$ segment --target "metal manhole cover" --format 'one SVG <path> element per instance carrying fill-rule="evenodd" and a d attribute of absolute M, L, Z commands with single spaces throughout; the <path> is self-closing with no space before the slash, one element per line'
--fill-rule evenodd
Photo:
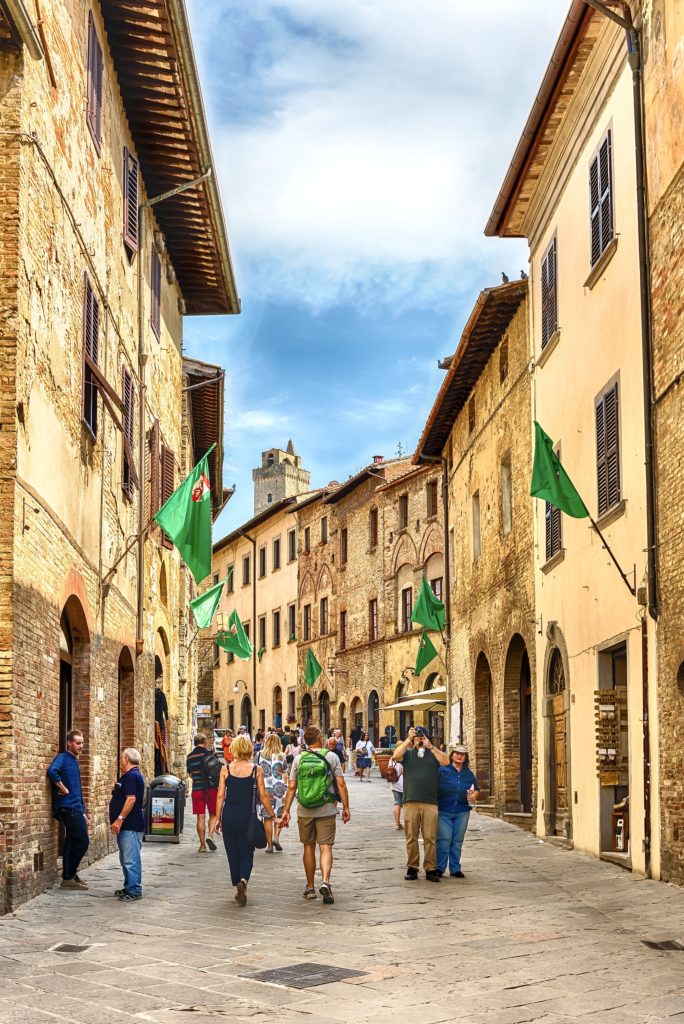
<path fill-rule="evenodd" d="M 282 968 L 240 975 L 253 981 L 274 984 L 297 989 L 302 989 L 319 986 L 349 978 L 364 976 L 367 972 L 312 963 L 301 963 Z"/>
<path fill-rule="evenodd" d="M 90 947 L 89 945 L 78 945 L 66 943 L 52 947 L 52 951 L 62 953 L 79 953 L 87 951 Z"/>
<path fill-rule="evenodd" d="M 684 951 L 684 945 L 675 940 L 667 940 L 659 942 L 645 940 L 641 940 L 644 945 L 651 949 L 661 951 Z"/>

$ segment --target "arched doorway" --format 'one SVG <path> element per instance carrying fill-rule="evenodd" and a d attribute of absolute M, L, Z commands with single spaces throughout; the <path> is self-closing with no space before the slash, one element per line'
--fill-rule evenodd
<path fill-rule="evenodd" d="M 405 739 L 409 729 L 413 724 L 413 714 L 411 708 L 404 711 L 400 710 L 395 710 L 395 724 L 398 731 L 399 742 Z M 397 685 L 395 692 L 395 703 L 399 703 L 402 697 L 406 696 L 408 685 L 405 681 L 400 681 Z"/>
<path fill-rule="evenodd" d="M 515 812 L 522 811 L 530 814 L 532 808 L 532 701 L 530 664 L 525 642 L 519 634 L 514 634 L 508 648 L 504 672 L 504 716 L 503 761 L 506 809 Z"/>
<path fill-rule="evenodd" d="M 338 727 L 341 731 L 346 745 L 348 742 L 347 729 L 346 706 L 344 702 L 341 702 L 338 706 Z"/>
<path fill-rule="evenodd" d="M 475 734 L 474 739 L 475 769 L 480 789 L 480 800 L 486 802 L 492 799 L 494 788 L 492 753 L 492 682 L 490 666 L 485 655 L 482 651 L 477 658 L 475 677 Z"/>
<path fill-rule="evenodd" d="M 244 695 L 241 703 L 240 720 L 239 725 L 243 725 L 246 726 L 248 734 L 252 737 L 252 705 L 250 697 L 248 695 Z"/>
<path fill-rule="evenodd" d="M 154 670 L 155 680 L 154 703 L 155 731 L 154 742 L 155 748 L 154 759 L 156 776 L 168 773 L 170 769 L 169 761 L 171 745 L 169 722 L 170 717 L 169 700 L 170 689 L 167 669 L 170 647 L 164 630 L 160 627 L 155 636 L 155 647 Z"/>
<path fill-rule="evenodd" d="M 302 698 L 301 713 L 302 711 L 302 725 L 305 729 L 310 724 L 311 724 L 313 708 L 311 695 L 309 693 L 305 693 Z"/>
<path fill-rule="evenodd" d="M 282 692 L 282 688 L 278 685 L 274 687 L 273 696 L 273 723 L 276 729 L 282 727 L 283 723 Z"/>
<path fill-rule="evenodd" d="M 427 719 L 427 727 L 432 743 L 440 747 L 444 742 L 445 729 L 444 716 L 444 712 L 440 704 L 428 710 Z M 429 691 L 439 686 L 440 682 L 440 678 L 438 673 L 431 673 L 428 677 L 424 687 L 424 691 Z"/>
<path fill-rule="evenodd" d="M 380 703 L 377 691 L 372 690 L 368 696 L 367 709 L 367 717 L 369 737 L 374 746 L 378 746 L 380 737 L 379 724 L 379 709 Z"/>
<path fill-rule="evenodd" d="M 546 681 L 547 691 L 548 742 L 547 789 L 548 795 L 547 808 L 545 815 L 546 830 L 548 835 L 570 836 L 570 806 L 568 800 L 567 719 L 567 691 L 564 662 L 560 649 L 554 646 L 549 658 Z"/>
<path fill-rule="evenodd" d="M 135 746 L 135 725 L 134 716 L 135 706 L 134 667 L 130 650 L 125 646 L 120 653 L 118 664 L 118 704 L 117 727 L 117 745 L 114 758 L 114 772 L 118 775 L 118 761 L 121 750 L 128 746 Z"/>
<path fill-rule="evenodd" d="M 328 692 L 323 690 L 320 694 L 319 705 L 319 718 L 320 728 L 324 738 L 326 737 L 330 728 L 330 700 Z"/>
<path fill-rule="evenodd" d="M 79 759 L 84 801 L 88 807 L 91 762 L 89 721 L 90 717 L 90 635 L 84 610 L 77 596 L 72 595 L 67 601 L 60 617 L 60 688 L 57 726 L 60 752 L 66 748 L 66 735 L 73 728 L 80 729 L 84 738 L 84 747 Z M 64 836 L 63 826 L 59 826 L 58 833 L 58 851 L 61 856 Z"/>
<path fill-rule="evenodd" d="M 350 712 L 350 724 L 351 730 L 360 732 L 363 728 L 363 711 L 361 701 L 359 697 L 356 697 L 352 700 Z"/>

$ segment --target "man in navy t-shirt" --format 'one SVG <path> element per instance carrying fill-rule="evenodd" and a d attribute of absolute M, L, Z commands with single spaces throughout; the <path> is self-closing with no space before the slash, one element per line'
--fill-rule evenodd
<path fill-rule="evenodd" d="M 138 900 L 142 897 L 142 874 L 141 851 L 143 836 L 145 827 L 143 805 L 145 783 L 139 767 L 141 758 L 137 749 L 128 747 L 123 750 L 120 760 L 122 774 L 113 789 L 109 807 L 109 817 L 112 835 L 116 835 L 120 861 L 124 876 L 124 887 L 114 893 L 122 902 Z"/>

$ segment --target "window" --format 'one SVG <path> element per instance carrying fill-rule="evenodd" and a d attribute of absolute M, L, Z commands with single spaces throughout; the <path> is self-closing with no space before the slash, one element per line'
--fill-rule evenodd
<path fill-rule="evenodd" d="M 372 549 L 376 547 L 378 543 L 378 508 L 371 508 L 369 515 L 369 534 L 370 548 Z"/>
<path fill-rule="evenodd" d="M 562 528 L 561 513 L 559 509 L 545 501 L 545 523 L 546 545 L 546 557 L 547 561 L 560 552 L 562 544 Z"/>
<path fill-rule="evenodd" d="M 412 588 L 409 587 L 402 590 L 401 595 L 401 612 L 402 632 L 410 632 L 412 628 L 411 620 L 412 610 Z"/>
<path fill-rule="evenodd" d="M 328 538 L 328 517 L 324 516 L 321 520 L 321 543 L 326 545 Z"/>
<path fill-rule="evenodd" d="M 266 550 L 265 546 L 259 548 L 258 555 L 258 572 L 259 578 L 265 577 L 266 573 Z"/>
<path fill-rule="evenodd" d="M 234 705 L 231 703 L 228 707 L 228 728 L 233 732 L 235 727 L 234 716 Z"/>
<path fill-rule="evenodd" d="M 226 664 L 231 664 L 235 661 L 235 657 L 234 653 L 229 651 L 230 652 L 227 652 L 226 660 Z"/>
<path fill-rule="evenodd" d="M 89 12 L 88 25 L 87 85 L 87 98 L 86 121 L 98 155 L 100 154 L 102 130 L 103 82 L 103 52 L 96 33 L 92 12 Z"/>
<path fill-rule="evenodd" d="M 468 403 L 468 431 L 471 435 L 475 429 L 476 420 L 475 405 L 475 397 L 471 396 Z"/>
<path fill-rule="evenodd" d="M 133 455 L 134 437 L 134 405 L 135 399 L 132 376 L 126 367 L 122 367 L 122 386 L 123 414 L 122 418 L 123 432 L 122 483 L 122 488 L 127 497 L 132 500 L 134 487 L 138 484 Z"/>
<path fill-rule="evenodd" d="M 98 404 L 97 369 L 99 349 L 99 304 L 87 275 L 84 279 L 85 284 L 83 326 L 84 373 L 83 380 L 83 401 L 82 418 L 92 437 L 96 440 L 98 424 Z"/>
<path fill-rule="evenodd" d="M 138 162 L 127 147 L 124 147 L 123 154 L 123 236 L 125 244 L 131 252 L 138 252 L 138 217 L 139 191 L 138 187 L 139 177 Z"/>
<path fill-rule="evenodd" d="M 541 345 L 542 351 L 558 329 L 557 300 L 557 242 L 555 236 L 547 248 L 542 260 L 541 269 Z"/>
<path fill-rule="evenodd" d="M 502 522 L 503 534 L 506 535 L 510 533 L 512 529 L 512 488 L 511 465 L 510 458 L 506 458 L 501 465 L 501 488 L 502 510 Z"/>
<path fill-rule="evenodd" d="M 292 529 L 288 531 L 288 562 L 293 562 L 296 558 L 296 529 Z"/>
<path fill-rule="evenodd" d="M 272 493 L 269 492 L 267 495 L 267 503 L 270 504 L 272 503 L 273 498 Z"/>
<path fill-rule="evenodd" d="M 310 528 L 306 526 L 304 533 L 304 549 L 305 553 L 309 554 L 311 549 L 310 532 Z"/>
<path fill-rule="evenodd" d="M 278 537 L 273 540 L 272 563 L 272 570 L 275 571 L 280 569 L 281 565 L 281 539 Z"/>
<path fill-rule="evenodd" d="M 598 500 L 598 512 L 599 516 L 619 503 L 621 498 L 619 455 L 619 431 L 618 386 L 616 382 L 612 387 L 601 396 L 596 405 L 597 480 Z"/>
<path fill-rule="evenodd" d="M 174 483 L 175 467 L 175 456 L 173 450 L 167 446 L 163 445 L 161 449 L 161 506 L 171 497 L 175 489 Z M 169 549 L 173 549 L 173 542 L 162 530 L 162 542 L 163 546 Z"/>
<path fill-rule="evenodd" d="M 244 623 L 243 624 L 243 628 L 246 635 L 249 640 L 250 636 L 250 622 L 246 622 Z"/>
<path fill-rule="evenodd" d="M 289 605 L 287 610 L 288 614 L 288 640 L 292 641 L 296 640 L 296 604 Z"/>
<path fill-rule="evenodd" d="M 258 650 L 260 651 L 266 648 L 266 616 L 260 616 L 258 620 Z"/>
<path fill-rule="evenodd" d="M 243 585 L 250 585 L 250 556 L 248 555 L 243 557 L 242 564 L 242 571 Z"/>
<path fill-rule="evenodd" d="M 409 501 L 408 494 L 404 494 L 399 497 L 399 529 L 405 529 L 408 527 L 408 523 Z"/>
<path fill-rule="evenodd" d="M 374 598 L 369 601 L 369 640 L 374 641 L 378 639 L 378 603 L 377 598 Z"/>
<path fill-rule="evenodd" d="M 612 188 L 612 147 L 611 132 L 609 129 L 590 166 L 589 176 L 591 219 L 591 266 L 595 265 L 614 236 Z"/>
<path fill-rule="evenodd" d="M 274 610 L 272 618 L 272 645 L 274 648 L 280 646 L 281 640 L 281 615 L 280 610 Z"/>
<path fill-rule="evenodd" d="M 426 498 L 427 502 L 426 507 L 426 511 L 427 517 L 436 517 L 438 513 L 438 486 L 436 481 L 431 481 L 427 483 L 426 490 Z"/>
<path fill-rule="evenodd" d="M 340 565 L 347 565 L 348 555 L 348 532 L 346 527 L 340 531 Z"/>
<path fill-rule="evenodd" d="M 472 499 L 472 520 L 473 542 L 473 560 L 479 559 L 481 552 L 480 508 L 479 491 L 473 494 Z"/>
<path fill-rule="evenodd" d="M 430 581 L 430 585 L 433 592 L 439 601 L 443 601 L 443 579 L 441 576 Z"/>
<path fill-rule="evenodd" d="M 502 341 L 499 348 L 499 371 L 500 383 L 503 383 L 506 379 L 508 375 L 508 363 L 509 359 L 508 344 L 508 339 L 506 336 Z"/>
<path fill-rule="evenodd" d="M 329 632 L 328 601 L 327 596 L 320 599 L 319 610 L 319 635 L 327 635 Z"/>
<path fill-rule="evenodd" d="M 339 650 L 345 650 L 347 646 L 347 611 L 344 610 L 340 612 Z"/>
<path fill-rule="evenodd" d="M 305 605 L 303 609 L 303 637 L 305 641 L 311 640 L 311 605 Z"/>
<path fill-rule="evenodd" d="M 226 590 L 227 593 L 234 593 L 234 565 L 230 565 L 228 568 L 228 574 Z"/>
<path fill-rule="evenodd" d="M 215 641 L 213 644 L 213 668 L 219 667 L 220 663 L 220 649 L 217 643 Z"/>
<path fill-rule="evenodd" d="M 159 256 L 154 248 L 151 254 L 151 317 L 150 321 L 152 330 L 159 341 L 161 328 L 161 261 Z"/>

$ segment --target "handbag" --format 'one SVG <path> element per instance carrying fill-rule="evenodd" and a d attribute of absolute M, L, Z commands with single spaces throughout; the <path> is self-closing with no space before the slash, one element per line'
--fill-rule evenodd
<path fill-rule="evenodd" d="M 252 810 L 247 827 L 246 836 L 248 843 L 256 849 L 263 849 L 267 846 L 267 842 L 265 830 L 263 822 L 259 819 L 256 812 L 257 796 L 257 787 L 256 778 L 257 768 L 255 767 L 253 773 L 253 795 Z"/>

